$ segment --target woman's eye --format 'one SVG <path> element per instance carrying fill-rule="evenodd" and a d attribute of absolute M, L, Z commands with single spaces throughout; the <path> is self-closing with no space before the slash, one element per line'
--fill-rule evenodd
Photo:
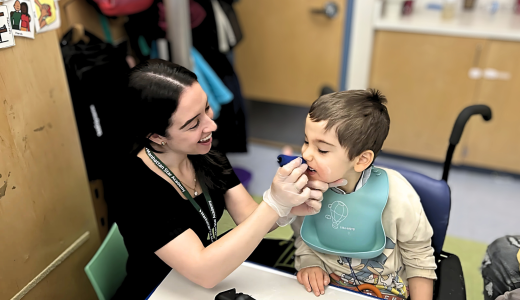
<path fill-rule="evenodd" d="M 329 152 L 330 151 L 325 151 L 318 149 L 319 153 L 325 154 Z"/>
<path fill-rule="evenodd" d="M 208 110 L 209 112 L 210 106 L 207 106 L 205 109 L 206 113 Z"/>
<path fill-rule="evenodd" d="M 197 128 L 200 122 L 198 119 L 197 122 L 194 126 L 189 129 L 191 130 Z"/>
<path fill-rule="evenodd" d="M 304 144 L 308 145 L 309 144 L 308 141 L 304 141 Z"/>

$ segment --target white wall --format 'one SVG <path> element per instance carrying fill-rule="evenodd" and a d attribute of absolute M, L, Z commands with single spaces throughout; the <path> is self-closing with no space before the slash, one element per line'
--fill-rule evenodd
<path fill-rule="evenodd" d="M 373 23 L 374 11 L 381 2 L 378 0 L 348 0 L 351 1 L 355 1 L 354 6 L 350 44 L 350 51 L 348 61 L 346 84 L 347 89 L 364 89 L 368 88 L 370 67 L 372 51 L 372 44 L 374 32 Z"/>

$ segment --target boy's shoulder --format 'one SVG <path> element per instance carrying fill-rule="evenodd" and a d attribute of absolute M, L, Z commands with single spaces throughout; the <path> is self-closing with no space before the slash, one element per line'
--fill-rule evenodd
<path fill-rule="evenodd" d="M 422 207 L 419 196 L 410 183 L 406 179 L 406 178 L 397 171 L 392 169 L 379 167 L 387 173 L 389 185 L 389 204 L 398 205 L 409 205 Z"/>

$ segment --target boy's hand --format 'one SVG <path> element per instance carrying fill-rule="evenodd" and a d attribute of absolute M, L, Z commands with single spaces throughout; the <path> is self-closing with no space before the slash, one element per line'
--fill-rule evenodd
<path fill-rule="evenodd" d="M 327 274 L 324 270 L 319 267 L 311 267 L 305 268 L 300 270 L 297 275 L 298 282 L 304 286 L 308 292 L 314 291 L 314 294 L 317 296 L 323 295 L 325 292 L 325 288 L 330 282 L 329 274 Z"/>

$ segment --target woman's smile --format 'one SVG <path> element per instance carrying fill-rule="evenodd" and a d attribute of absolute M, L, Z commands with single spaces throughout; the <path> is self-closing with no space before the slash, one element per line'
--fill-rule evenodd
<path fill-rule="evenodd" d="M 212 141 L 212 133 L 208 133 L 210 134 L 205 137 L 199 140 L 198 143 L 204 145 L 210 145 Z"/>

